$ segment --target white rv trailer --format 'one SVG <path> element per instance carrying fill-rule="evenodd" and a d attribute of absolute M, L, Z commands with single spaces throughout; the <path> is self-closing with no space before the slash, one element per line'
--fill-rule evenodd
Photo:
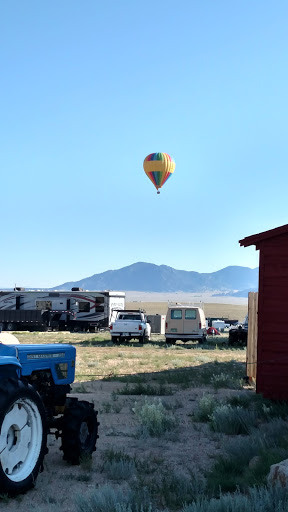
<path fill-rule="evenodd" d="M 71 291 L 64 291 L 26 290 L 22 288 L 14 288 L 14 291 L 0 291 L 0 330 L 15 330 L 19 329 L 40 330 L 45 330 L 48 328 L 63 330 L 79 331 L 88 330 L 93 332 L 101 328 L 108 327 L 113 309 L 125 309 L 125 292 L 111 291 L 86 291 L 79 288 L 72 288 Z"/>

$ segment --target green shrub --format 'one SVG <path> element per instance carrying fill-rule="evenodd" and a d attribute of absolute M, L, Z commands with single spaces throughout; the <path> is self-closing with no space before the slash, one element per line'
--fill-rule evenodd
<path fill-rule="evenodd" d="M 265 442 L 265 439 L 258 430 L 256 435 L 252 434 L 247 437 L 236 437 L 228 440 L 225 444 L 225 452 L 230 459 L 237 461 L 238 467 L 243 467 L 247 466 L 249 462 L 254 456 L 258 455 L 261 449 Z"/>
<path fill-rule="evenodd" d="M 138 503 L 137 497 L 132 494 L 131 490 L 127 485 L 125 492 L 118 488 L 112 487 L 109 485 L 105 485 L 92 491 L 87 495 L 78 495 L 76 498 L 76 512 L 152 512 L 152 506 L 150 502 L 143 500 L 143 503 Z"/>
<path fill-rule="evenodd" d="M 228 457 L 224 454 L 217 457 L 216 461 L 212 469 L 206 474 L 207 480 L 207 487 L 208 495 L 217 496 L 218 498 L 220 490 L 223 492 L 232 492 L 236 490 L 238 485 L 241 489 L 240 484 L 241 476 L 244 470 L 244 468 L 233 458 Z"/>
<path fill-rule="evenodd" d="M 112 406 L 112 412 L 115 412 L 113 413 L 119 414 L 121 411 L 123 407 L 123 404 L 119 403 L 113 403 Z"/>
<path fill-rule="evenodd" d="M 101 413 L 110 413 L 112 409 L 112 404 L 106 401 L 103 401 L 101 405 L 102 405 L 103 409 L 100 410 Z"/>
<path fill-rule="evenodd" d="M 196 499 L 196 497 L 203 494 L 205 487 L 205 478 L 199 473 L 194 473 L 186 474 L 179 469 L 176 471 L 169 467 L 164 468 L 150 476 L 141 475 L 133 485 L 133 489 L 134 497 L 138 496 L 138 503 L 147 503 L 148 496 L 155 507 L 159 507 L 162 511 L 164 506 L 169 510 L 177 510 L 187 502 Z"/>
<path fill-rule="evenodd" d="M 145 383 L 137 383 L 133 386 L 129 386 L 127 382 L 123 389 L 117 389 L 117 393 L 121 395 L 132 395 L 155 396 L 159 396 L 172 395 L 172 389 L 162 384 L 155 386 Z"/>
<path fill-rule="evenodd" d="M 286 489 L 269 489 L 265 487 L 253 488 L 250 489 L 245 495 L 237 491 L 233 494 L 221 494 L 219 498 L 213 498 L 211 499 L 203 497 L 188 505 L 184 506 L 181 512 L 287 512 L 288 506 L 288 495 Z"/>
<path fill-rule="evenodd" d="M 281 419 L 275 419 L 270 422 L 262 424 L 257 428 L 251 429 L 250 435 L 245 437 L 236 437 L 226 441 L 225 446 L 225 451 L 216 461 L 214 466 L 207 476 L 207 489 L 213 494 L 219 494 L 219 487 L 224 492 L 230 492 L 234 491 L 238 488 L 245 491 L 251 486 L 265 484 L 267 475 L 271 465 L 280 461 L 288 458 L 288 423 Z M 250 461 L 257 456 L 253 464 L 249 465 Z"/>
<path fill-rule="evenodd" d="M 135 457 L 134 460 L 137 471 L 139 473 L 140 477 L 147 475 L 151 475 L 162 470 L 161 466 L 165 465 L 164 464 L 164 458 L 155 456 L 154 457 L 151 453 L 147 458 L 141 459 Z"/>
<path fill-rule="evenodd" d="M 267 481 L 267 476 L 269 473 L 271 465 L 278 463 L 283 460 L 287 459 L 288 455 L 288 450 L 283 448 L 269 448 L 260 452 L 258 459 L 252 466 L 247 468 L 243 475 L 243 488 L 251 486 L 265 484 Z"/>
<path fill-rule="evenodd" d="M 129 462 L 133 460 L 130 456 L 121 450 L 116 450 L 112 447 L 107 449 L 102 453 L 102 460 L 105 462 L 116 462 L 125 461 Z"/>
<path fill-rule="evenodd" d="M 120 382 L 122 382 L 126 384 L 131 383 L 142 383 L 147 381 L 147 377 L 146 374 L 142 373 L 144 374 L 134 374 L 122 376 L 116 376 L 118 375 L 112 376 L 110 376 L 102 380 L 116 380 Z"/>
<path fill-rule="evenodd" d="M 226 403 L 232 406 L 233 407 L 240 406 L 244 408 L 247 408 L 254 404 L 258 399 L 259 395 L 257 395 L 253 392 L 249 393 L 243 391 L 242 394 L 233 395 L 233 396 L 227 399 Z"/>
<path fill-rule="evenodd" d="M 214 410 L 217 406 L 218 403 L 214 397 L 210 395 L 206 394 L 201 397 L 198 403 L 197 409 L 195 411 L 193 415 L 193 419 L 196 421 L 203 422 L 208 422 Z"/>
<path fill-rule="evenodd" d="M 120 461 L 105 462 L 103 466 L 103 470 L 109 479 L 117 481 L 126 480 L 130 479 L 134 473 L 135 475 L 135 465 L 133 461 L 120 460 Z"/>
<path fill-rule="evenodd" d="M 260 397 L 255 404 L 256 409 L 263 418 L 269 420 L 272 418 L 280 418 L 284 419 L 288 417 L 288 402 L 272 401 Z"/>
<path fill-rule="evenodd" d="M 9 503 L 10 499 L 8 495 L 6 494 L 0 494 L 0 503 L 7 504 Z"/>
<path fill-rule="evenodd" d="M 223 373 L 219 373 L 221 374 L 213 374 L 211 378 L 211 385 L 216 389 L 224 388 L 233 389 L 237 389 L 242 388 L 241 383 L 239 378 L 229 374 Z"/>
<path fill-rule="evenodd" d="M 80 383 L 79 385 L 75 385 L 75 384 L 71 387 L 73 387 L 73 393 L 87 393 L 89 392 L 87 388 L 84 383 Z"/>
<path fill-rule="evenodd" d="M 85 453 L 80 456 L 80 468 L 85 472 L 92 472 L 93 468 L 93 460 L 90 454 L 85 454 Z"/>
<path fill-rule="evenodd" d="M 230 405 L 235 406 L 239 405 L 245 408 L 249 408 L 254 410 L 263 421 L 269 421 L 274 418 L 279 418 L 286 419 L 288 416 L 288 402 L 275 401 L 264 399 L 262 395 L 254 392 L 242 392 L 242 394 L 235 395 L 229 398 L 227 401 Z"/>
<path fill-rule="evenodd" d="M 149 490 L 154 500 L 159 506 L 161 505 L 173 509 L 181 507 L 186 501 L 190 501 L 196 498 L 199 493 L 199 486 L 197 481 L 193 481 L 193 479 L 180 471 L 176 472 L 170 470 L 165 472 L 165 473 L 154 478 L 153 483 L 153 487 L 151 486 Z"/>
<path fill-rule="evenodd" d="M 129 501 L 123 492 L 119 489 L 115 489 L 108 485 L 105 485 L 100 488 L 96 489 L 86 496 L 80 495 L 76 497 L 76 508 L 77 512 L 114 512 L 118 511 L 118 506 L 128 505 Z"/>
<path fill-rule="evenodd" d="M 159 437 L 167 431 L 173 430 L 177 425 L 177 421 L 174 415 L 170 412 L 166 410 L 160 398 L 149 401 L 146 397 L 144 404 L 138 403 L 136 402 L 133 410 L 141 425 L 141 433 L 145 435 L 149 434 L 151 436 L 155 437 Z"/>
<path fill-rule="evenodd" d="M 134 460 L 127 454 L 121 451 L 116 451 L 112 448 L 111 448 L 104 451 L 102 455 L 103 464 L 101 465 L 100 470 L 105 473 L 108 478 L 116 481 L 127 480 L 136 472 L 135 464 Z"/>
<path fill-rule="evenodd" d="M 219 432 L 224 433 L 229 435 L 248 434 L 253 426 L 257 425 L 257 417 L 256 413 L 243 408 L 239 406 L 235 407 L 231 407 L 230 405 L 221 405 L 216 407 L 210 417 L 211 423 L 211 427 L 215 432 Z"/>
<path fill-rule="evenodd" d="M 261 426 L 261 431 L 265 437 L 270 446 L 287 446 L 288 432 L 288 422 L 281 418 L 273 418 L 267 423 L 263 423 Z M 257 433 L 255 431 L 255 436 Z"/>

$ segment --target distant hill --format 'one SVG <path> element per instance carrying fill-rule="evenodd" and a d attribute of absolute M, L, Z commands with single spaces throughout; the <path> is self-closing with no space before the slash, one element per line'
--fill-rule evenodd
<path fill-rule="evenodd" d="M 255 290 L 258 286 L 258 268 L 252 269 L 247 267 L 235 266 L 229 266 L 221 270 L 211 273 L 200 273 L 192 271 L 177 270 L 171 267 L 164 265 L 159 266 L 151 263 L 140 262 L 115 270 L 109 270 L 102 273 L 87 277 L 81 280 L 68 282 L 58 285 L 50 289 L 65 290 L 69 290 L 73 287 L 78 287 L 88 290 L 115 290 L 132 291 L 155 292 L 201 292 L 215 291 L 223 293 L 230 292 L 234 293 L 243 290 Z"/>
<path fill-rule="evenodd" d="M 243 290 L 240 290 L 236 292 L 229 292 L 215 293 L 211 296 L 216 297 L 224 297 L 228 295 L 230 296 L 228 297 L 233 297 L 248 298 L 249 291 L 250 292 L 256 292 L 258 291 L 258 287 L 252 288 L 251 286 L 251 288 Z"/>

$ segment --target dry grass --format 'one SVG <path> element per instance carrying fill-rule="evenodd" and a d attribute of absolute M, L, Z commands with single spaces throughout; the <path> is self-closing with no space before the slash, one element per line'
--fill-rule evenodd
<path fill-rule="evenodd" d="M 246 304 L 242 305 L 234 304 L 210 303 L 202 303 L 206 317 L 236 319 L 243 321 L 247 312 L 248 307 Z M 137 309 L 141 308 L 145 310 L 147 314 L 153 314 L 166 315 L 168 302 L 152 302 L 136 301 L 134 302 L 126 302 L 126 309 Z M 199 302 L 195 302 L 195 305 L 200 305 Z"/>
<path fill-rule="evenodd" d="M 201 347 L 196 343 L 190 343 L 167 347 L 163 335 L 153 335 L 151 343 L 144 346 L 136 341 L 125 345 L 115 346 L 110 342 L 110 332 L 91 333 L 49 332 L 39 333 L 19 332 L 15 334 L 21 343 L 66 343 L 75 345 L 77 349 L 76 376 L 76 382 L 99 380 L 109 376 L 152 374 L 170 370 L 193 367 L 214 362 L 226 362 L 232 360 L 244 362 L 246 357 L 246 351 L 242 349 L 237 350 L 222 346 L 221 342 L 227 340 L 227 334 L 211 339 L 210 343 Z"/>

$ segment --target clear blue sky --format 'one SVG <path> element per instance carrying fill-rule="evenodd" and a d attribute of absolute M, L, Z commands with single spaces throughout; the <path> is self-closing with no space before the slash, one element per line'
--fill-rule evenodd
<path fill-rule="evenodd" d="M 287 199 L 288 37 L 287 33 L 288 1 L 257 0 L 148 0 L 141 2 L 133 0 L 48 0 L 1 0 L 0 5 L 0 37 L 1 91 L 0 100 L 1 246 L 0 287 L 27 286 L 46 287 L 142 261 L 202 272 L 212 272 L 230 265 L 257 267 L 259 254 L 254 248 L 241 248 L 238 239 L 287 223 Z M 143 171 L 143 160 L 150 152 L 168 152 L 176 161 L 176 170 L 159 195 Z"/>

